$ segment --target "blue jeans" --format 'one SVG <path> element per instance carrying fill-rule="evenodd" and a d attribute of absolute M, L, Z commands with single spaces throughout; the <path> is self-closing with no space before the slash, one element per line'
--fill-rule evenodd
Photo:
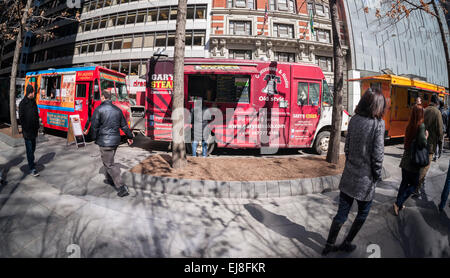
<path fill-rule="evenodd" d="M 439 209 L 443 210 L 448 198 L 450 190 L 450 159 L 449 161 L 449 167 L 447 173 L 445 184 L 441 195 L 441 201 L 439 205 Z"/>
<path fill-rule="evenodd" d="M 197 141 L 193 141 L 192 144 L 192 154 L 195 158 L 197 156 L 196 149 L 197 151 L 197 147 L 199 142 Z M 203 157 L 207 157 L 207 142 L 203 140 L 202 141 L 202 153 Z"/>
<path fill-rule="evenodd" d="M 334 221 L 336 221 L 343 224 L 347 219 L 354 200 L 355 199 L 346 194 L 341 191 L 339 200 L 339 204 L 338 211 L 335 217 L 334 216 Z M 369 213 L 371 207 L 372 201 L 361 201 L 357 200 L 358 208 L 358 212 L 356 217 L 355 220 L 365 221 Z"/>
<path fill-rule="evenodd" d="M 34 139 L 23 139 L 25 140 L 26 152 L 29 169 L 30 171 L 35 170 L 35 164 L 34 160 L 35 160 L 34 154 L 36 147 L 36 138 L 32 138 Z"/>
<path fill-rule="evenodd" d="M 420 172 L 415 173 L 402 169 L 402 180 L 399 189 L 396 202 L 396 205 L 401 209 L 404 203 L 417 188 L 419 184 L 419 182 Z"/>

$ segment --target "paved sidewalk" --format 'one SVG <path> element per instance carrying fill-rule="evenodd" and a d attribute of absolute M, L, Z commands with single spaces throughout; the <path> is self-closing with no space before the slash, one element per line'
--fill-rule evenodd
<path fill-rule="evenodd" d="M 321 257 L 320 252 L 325 242 L 331 220 L 337 208 L 338 191 L 295 196 L 256 199 L 201 197 L 155 193 L 140 187 L 132 187 L 130 196 L 120 199 L 112 187 L 104 183 L 103 171 L 97 147 L 91 144 L 85 149 L 66 148 L 64 139 L 50 136 L 48 144 L 38 144 L 36 155 L 41 176 L 36 178 L 26 174 L 27 170 L 24 147 L 12 148 L 0 142 L 0 166 L 5 172 L 8 184 L 0 188 L 0 257 L 69 257 L 68 246 L 74 244 L 80 246 L 81 257 Z M 450 257 L 450 210 L 447 205 L 445 213 L 438 215 L 436 207 L 444 181 L 450 155 L 447 150 L 438 162 L 433 164 L 426 181 L 423 196 L 417 200 L 409 199 L 406 204 L 407 208 L 399 217 L 393 216 L 391 205 L 397 193 L 400 178 L 398 165 L 403 148 L 398 145 L 386 146 L 385 168 L 391 176 L 378 185 L 374 204 L 368 220 L 355 241 L 360 247 L 352 254 L 335 253 L 330 256 L 345 257 L 368 257 L 367 246 L 377 244 L 380 248 L 382 257 Z M 124 172 L 151 154 L 148 150 L 121 146 L 117 153 L 117 161 Z M 344 237 L 355 215 L 354 207 L 352 214 L 340 234 L 339 241 Z"/>

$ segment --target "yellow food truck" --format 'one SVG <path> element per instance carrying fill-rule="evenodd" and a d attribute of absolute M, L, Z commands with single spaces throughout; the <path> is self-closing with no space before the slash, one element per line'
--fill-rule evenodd
<path fill-rule="evenodd" d="M 448 94 L 443 87 L 419 80 L 408 78 L 408 77 L 385 74 L 384 75 L 370 76 L 357 79 L 352 79 L 348 81 L 361 81 L 361 95 L 369 88 L 378 88 L 384 95 L 387 101 L 387 109 L 384 117 L 386 130 L 385 133 L 387 138 L 391 138 L 404 137 L 405 131 L 410 114 L 411 108 L 415 104 L 417 97 L 421 96 L 423 106 L 427 108 L 432 94 L 436 94 L 446 104 Z"/>

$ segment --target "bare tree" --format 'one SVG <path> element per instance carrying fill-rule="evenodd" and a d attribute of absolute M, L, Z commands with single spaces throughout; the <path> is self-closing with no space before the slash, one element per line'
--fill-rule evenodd
<path fill-rule="evenodd" d="M 343 53 L 340 34 L 340 24 L 338 12 L 338 0 L 330 0 L 329 2 L 332 26 L 333 46 L 334 74 L 334 91 L 333 98 L 332 121 L 332 125 L 330 137 L 330 142 L 326 159 L 328 163 L 338 164 L 339 160 L 341 135 L 342 115 L 342 100 L 343 78 Z"/>
<path fill-rule="evenodd" d="M 16 42 L 13 58 L 10 78 L 9 103 L 10 109 L 11 131 L 13 136 L 18 134 L 18 128 L 16 116 L 15 89 L 19 60 L 23 45 L 23 39 L 26 32 L 31 32 L 39 37 L 53 37 L 54 35 L 52 31 L 58 27 L 57 23 L 48 29 L 47 24 L 52 23 L 57 19 L 67 19 L 75 21 L 80 21 L 79 12 L 72 17 L 67 17 L 67 11 L 50 17 L 46 16 L 44 10 L 39 10 L 32 6 L 34 0 L 3 0 L 0 4 L 0 39 L 2 43 L 1 47 L 2 49 L 7 41 L 15 40 Z"/>
<path fill-rule="evenodd" d="M 382 4 L 387 5 L 388 9 L 383 13 L 378 9 L 375 10 L 375 16 L 380 20 L 386 19 L 386 28 L 393 26 L 402 20 L 409 17 L 411 13 L 416 12 L 420 12 L 425 13 L 434 17 L 438 24 L 442 42 L 445 54 L 447 69 L 447 78 L 449 88 L 450 86 L 450 59 L 448 45 L 445 32 L 444 27 L 437 3 L 436 2 L 440 4 L 442 9 L 447 13 L 448 12 L 444 7 L 449 4 L 450 1 L 446 0 L 431 0 L 427 2 L 423 0 L 391 0 L 389 4 L 389 1 Z M 369 11 L 368 7 L 366 7 L 364 12 L 368 13 Z"/>
<path fill-rule="evenodd" d="M 185 31 L 187 7 L 187 0 L 179 0 L 178 3 L 176 27 L 175 47 L 174 54 L 174 85 L 172 109 L 172 168 L 182 168 L 187 164 L 184 137 L 184 65 L 185 43 Z"/>
<path fill-rule="evenodd" d="M 32 10 L 31 8 L 32 0 L 28 0 L 22 10 L 21 7 L 22 1 L 16 1 L 16 9 L 17 13 L 22 12 L 19 27 L 17 28 L 16 45 L 14 53 L 11 72 L 9 96 L 10 100 L 10 112 L 11 128 L 11 132 L 13 136 L 18 134 L 18 129 L 16 115 L 15 90 L 18 63 L 23 42 L 23 34 L 25 25 Z"/>

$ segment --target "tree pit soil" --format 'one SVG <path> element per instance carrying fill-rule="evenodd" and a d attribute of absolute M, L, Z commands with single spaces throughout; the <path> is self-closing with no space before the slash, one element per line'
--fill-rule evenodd
<path fill-rule="evenodd" d="M 304 178 L 311 178 L 323 176 L 337 175 L 342 173 L 345 162 L 345 156 L 341 154 L 338 165 L 331 164 L 326 161 L 324 156 L 266 157 L 240 157 L 232 158 L 216 157 L 212 158 L 192 157 L 187 158 L 188 163 L 184 168 L 178 169 L 171 168 L 172 160 L 171 155 L 162 154 L 159 154 L 148 157 L 130 170 L 133 173 L 164 177 L 169 177 L 182 179 L 203 180 L 232 181 L 256 181 L 279 180 L 288 180 Z"/>

